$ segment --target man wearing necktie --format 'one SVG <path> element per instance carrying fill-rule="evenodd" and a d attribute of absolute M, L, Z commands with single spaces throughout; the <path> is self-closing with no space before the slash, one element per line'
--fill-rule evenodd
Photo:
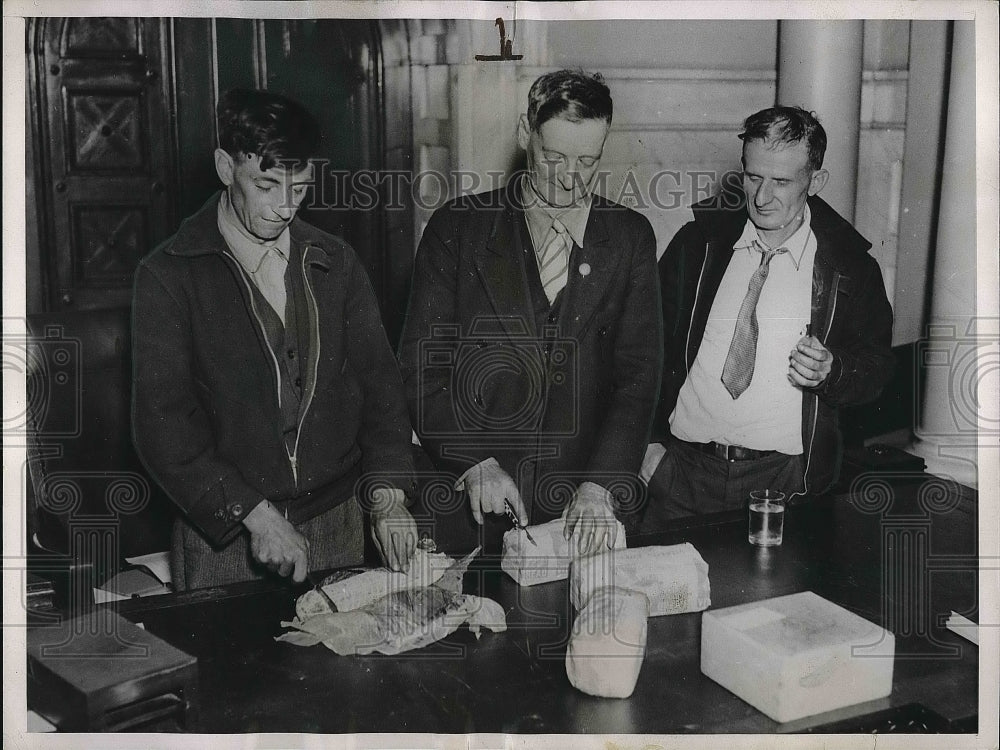
<path fill-rule="evenodd" d="M 494 552 L 511 523 L 503 515 L 508 503 L 520 523 L 538 524 L 562 517 L 564 533 L 578 553 L 612 546 L 616 535 L 615 520 L 637 506 L 637 473 L 646 447 L 661 368 L 660 316 L 653 230 L 644 216 L 592 193 L 612 117 L 611 93 L 600 77 L 566 70 L 543 75 L 531 86 L 527 111 L 517 122 L 517 141 L 526 154 L 527 170 L 511 178 L 503 189 L 459 198 L 436 211 L 425 229 L 416 257 L 411 296 L 401 344 L 400 360 L 414 427 L 422 445 L 437 468 L 447 474 L 458 493 L 432 507 L 439 546 L 455 550 L 481 544 Z"/>
<path fill-rule="evenodd" d="M 365 270 L 348 244 L 309 225 L 295 215 L 314 177 L 312 161 L 321 142 L 316 122 L 300 104 L 267 91 L 233 90 L 218 105 L 219 146 L 213 157 L 223 188 L 173 236 L 141 261 L 135 276 L 133 312 L 133 429 L 136 448 L 148 469 L 183 513 L 175 525 L 170 559 L 175 589 L 187 589 L 260 578 L 270 571 L 302 582 L 307 572 L 363 563 L 363 508 L 370 512 L 373 537 L 388 566 L 405 569 L 416 544 L 416 527 L 405 502 L 416 491 L 409 425 L 400 377 Z"/>
<path fill-rule="evenodd" d="M 874 400 L 891 375 L 893 360 L 890 348 L 893 318 L 878 265 L 868 253 L 871 244 L 817 195 L 829 179 L 823 163 L 827 135 L 814 115 L 796 107 L 773 107 L 750 116 L 744 123 L 742 184 L 724 181 L 718 196 L 693 205 L 694 219 L 678 232 L 659 261 L 665 337 L 665 366 L 655 433 L 641 468 L 650 493 L 642 528 L 655 531 L 679 516 L 743 508 L 750 490 L 772 488 L 790 497 L 824 491 L 837 479 L 841 441 L 835 417 L 838 407 Z"/>

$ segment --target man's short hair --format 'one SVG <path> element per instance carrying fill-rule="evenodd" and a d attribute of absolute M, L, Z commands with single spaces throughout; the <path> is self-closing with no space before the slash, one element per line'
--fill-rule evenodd
<path fill-rule="evenodd" d="M 745 121 L 739 138 L 745 142 L 760 140 L 772 145 L 793 145 L 805 140 L 808 151 L 808 159 L 807 166 L 812 170 L 819 170 L 822 166 L 827 144 L 827 137 L 824 129 L 813 112 L 807 111 L 799 107 L 777 106 L 762 110 L 748 117 Z"/>
<path fill-rule="evenodd" d="M 527 116 L 530 129 L 536 132 L 548 120 L 559 117 L 575 122 L 593 119 L 604 120 L 610 125 L 613 113 L 613 104 L 608 87 L 599 73 L 590 74 L 580 70 L 562 70 L 542 75 L 533 83 L 529 92 Z"/>
<path fill-rule="evenodd" d="M 300 169 L 315 155 L 319 145 L 320 133 L 317 121 L 302 105 L 286 97 L 267 91 L 244 89 L 232 89 L 222 96 L 217 107 L 219 146 L 235 158 L 245 154 L 253 154 L 260 157 L 260 169 L 266 170 L 279 163 L 286 162 L 296 165 L 293 169 Z"/>

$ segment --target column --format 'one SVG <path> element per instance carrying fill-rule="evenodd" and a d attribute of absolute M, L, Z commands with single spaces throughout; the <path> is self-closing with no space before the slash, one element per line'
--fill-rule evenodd
<path fill-rule="evenodd" d="M 830 179 L 823 191 L 823 198 L 848 221 L 853 221 L 855 211 L 862 73 L 863 20 L 846 21 L 782 20 L 779 24 L 779 47 L 777 101 L 779 105 L 800 106 L 816 113 L 828 136 L 828 145 L 823 165 L 830 171 Z"/>
<path fill-rule="evenodd" d="M 979 403 L 983 378 L 996 378 L 995 332 L 976 324 L 976 171 L 975 156 L 976 120 L 974 23 L 970 21 L 954 22 L 937 236 L 934 255 L 930 318 L 926 338 L 918 343 L 917 371 L 923 376 L 923 390 L 916 431 L 917 441 L 910 449 L 924 458 L 931 473 L 949 477 L 976 488 Z"/>
<path fill-rule="evenodd" d="M 942 20 L 915 20 L 910 22 L 910 48 L 907 90 L 906 120 L 895 289 L 893 307 L 895 315 L 894 343 L 913 343 L 924 334 L 928 294 L 927 281 L 932 270 L 936 213 L 944 132 L 943 114 L 947 105 L 950 23 Z"/>

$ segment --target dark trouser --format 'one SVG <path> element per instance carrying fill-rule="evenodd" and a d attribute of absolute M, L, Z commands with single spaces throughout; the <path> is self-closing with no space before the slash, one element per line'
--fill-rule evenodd
<path fill-rule="evenodd" d="M 174 524 L 171 553 L 171 572 L 175 591 L 213 586 L 262 578 L 274 574 L 251 558 L 249 531 L 242 533 L 225 547 L 216 550 L 186 519 L 180 518 Z M 361 565 L 364 558 L 364 523 L 361 511 L 355 499 L 350 499 L 296 527 L 309 541 L 309 569 L 320 571 L 332 568 Z"/>
<path fill-rule="evenodd" d="M 787 497 L 803 488 L 803 461 L 801 455 L 789 455 L 777 452 L 758 459 L 733 461 L 703 452 L 691 444 L 673 438 L 665 443 L 666 452 L 649 482 L 647 505 L 640 527 L 642 533 L 659 531 L 668 527 L 671 520 L 686 516 L 744 509 L 751 489 L 773 489 L 783 491 Z"/>

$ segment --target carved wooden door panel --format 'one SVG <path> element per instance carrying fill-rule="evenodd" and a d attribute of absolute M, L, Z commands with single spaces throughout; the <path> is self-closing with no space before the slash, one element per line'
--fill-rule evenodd
<path fill-rule="evenodd" d="M 89 309 L 130 305 L 132 274 L 139 259 L 177 228 L 173 208 L 175 161 L 170 120 L 170 86 L 168 61 L 169 26 L 160 18 L 55 18 L 36 22 L 34 62 L 38 110 L 33 129 L 40 142 L 40 202 L 43 255 L 47 260 L 49 307 Z"/>

